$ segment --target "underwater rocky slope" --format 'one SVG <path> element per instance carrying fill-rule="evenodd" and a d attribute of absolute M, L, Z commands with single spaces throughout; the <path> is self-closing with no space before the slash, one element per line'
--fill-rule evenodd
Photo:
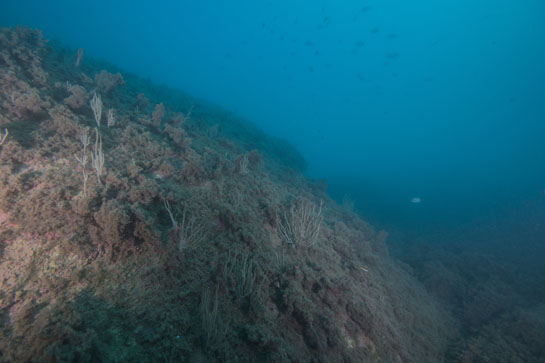
<path fill-rule="evenodd" d="M 390 258 L 385 244 L 386 232 L 378 232 L 352 212 L 335 204 L 326 194 L 324 185 L 306 179 L 301 173 L 305 161 L 285 142 L 268 137 L 243 120 L 180 92 L 154 85 L 76 52 L 47 43 L 36 29 L 3 29 L 0 34 L 0 129 L 8 134 L 0 148 L 0 362 L 442 362 L 450 333 L 456 326 L 404 267 Z"/>

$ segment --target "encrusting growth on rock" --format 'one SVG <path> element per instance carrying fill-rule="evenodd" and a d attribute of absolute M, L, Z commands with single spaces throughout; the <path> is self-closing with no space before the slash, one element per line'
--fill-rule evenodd
<path fill-rule="evenodd" d="M 130 74 L 110 73 L 112 68 L 83 55 L 83 50 L 76 52 L 47 44 L 38 31 L 22 28 L 0 30 L 0 127 L 6 130 L 0 140 L 0 277 L 0 350 L 3 362 L 102 362 L 113 361 L 140 362 L 177 361 L 236 362 L 438 362 L 444 356 L 450 321 L 412 276 L 388 256 L 384 233 L 376 231 L 354 213 L 339 206 L 325 193 L 325 189 L 302 176 L 305 161 L 290 143 L 266 136 L 259 128 L 182 93 L 161 88 Z M 108 127 L 100 126 L 105 104 Z M 98 179 L 89 178 L 90 170 Z"/>

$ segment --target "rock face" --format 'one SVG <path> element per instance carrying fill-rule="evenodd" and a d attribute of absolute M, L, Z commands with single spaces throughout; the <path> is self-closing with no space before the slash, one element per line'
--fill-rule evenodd
<path fill-rule="evenodd" d="M 71 362 L 123 361 L 132 362 L 182 361 L 300 362 L 442 362 L 451 321 L 406 269 L 389 258 L 385 244 L 386 232 L 377 232 L 353 213 L 335 204 L 320 186 L 302 177 L 303 159 L 285 143 L 266 136 L 252 126 L 180 92 L 164 90 L 128 74 L 97 68 L 90 59 L 74 67 L 74 51 L 49 46 L 38 31 L 21 28 L 0 31 L 0 129 L 9 128 L 9 135 L 0 148 L 0 355 L 2 361 Z M 116 124 L 97 126 L 88 100 L 95 92 L 101 97 L 105 110 L 116 109 Z M 313 244 L 288 243 L 278 227 L 287 230 L 301 228 L 313 229 Z M 96 163 L 102 154 L 103 166 L 99 173 Z M 161 105 L 161 116 L 151 105 Z M 291 208 L 299 203 L 310 207 L 304 208 Z"/>

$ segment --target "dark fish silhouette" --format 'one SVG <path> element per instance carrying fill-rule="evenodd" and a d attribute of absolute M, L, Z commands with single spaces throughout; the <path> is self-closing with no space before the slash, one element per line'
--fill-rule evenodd
<path fill-rule="evenodd" d="M 322 21 L 323 22 L 318 25 L 318 29 L 324 29 L 328 27 L 330 25 L 331 19 L 329 16 L 325 16 Z"/>
<path fill-rule="evenodd" d="M 444 40 L 442 39 L 444 38 L 439 38 L 437 39 L 431 43 L 430 48 L 434 48 L 435 47 Z"/>
<path fill-rule="evenodd" d="M 360 73 L 357 73 L 357 79 L 361 82 L 359 83 L 364 83 L 369 84 L 376 88 L 380 90 L 381 86 L 374 81 L 367 78 Z"/>

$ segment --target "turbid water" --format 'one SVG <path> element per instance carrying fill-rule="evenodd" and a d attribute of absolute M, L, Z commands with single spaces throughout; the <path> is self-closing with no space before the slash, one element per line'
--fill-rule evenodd
<path fill-rule="evenodd" d="M 0 6 L 1 43 L 0 150 L 2 174 L 0 210 L 3 282 L 0 356 L 7 361 L 351 361 L 541 362 L 545 360 L 545 203 L 545 5 L 541 1 L 419 2 L 382 1 L 234 2 L 208 0 L 199 2 L 6 2 Z M 149 293 L 158 298 L 147 305 Z"/>

